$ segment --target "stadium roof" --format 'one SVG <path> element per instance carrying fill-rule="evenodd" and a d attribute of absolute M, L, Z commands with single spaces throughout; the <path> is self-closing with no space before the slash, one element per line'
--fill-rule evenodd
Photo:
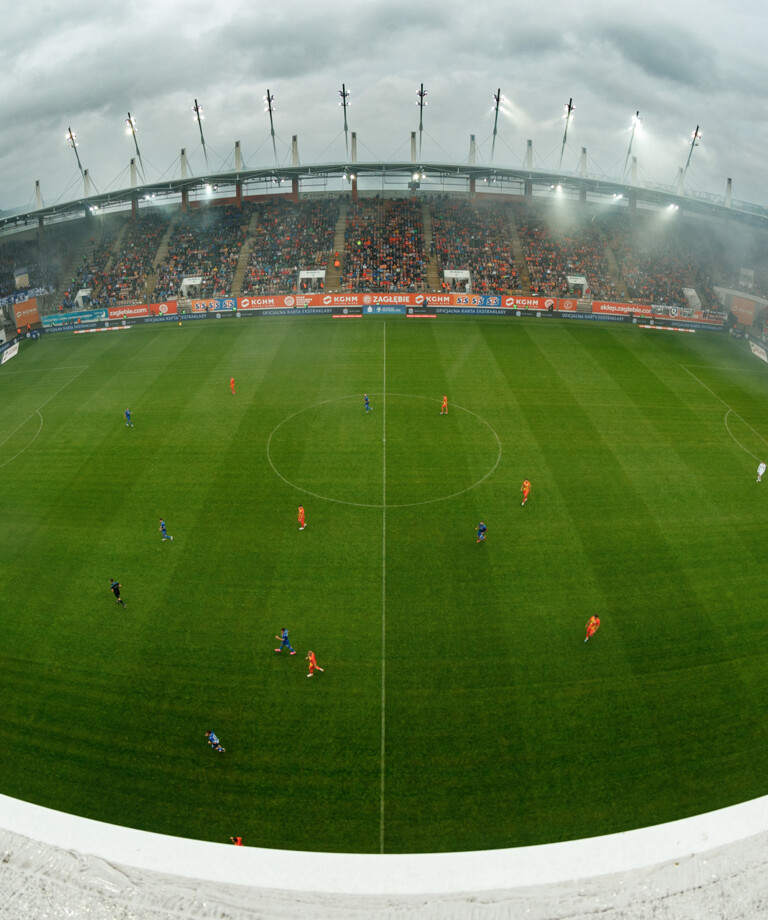
<path fill-rule="evenodd" d="M 521 195 L 527 183 L 538 193 L 558 192 L 591 196 L 608 200 L 627 199 L 655 208 L 683 208 L 686 213 L 732 219 L 760 226 L 768 225 L 768 209 L 736 201 L 727 204 L 724 197 L 709 194 L 681 195 L 667 187 L 653 188 L 583 175 L 547 171 L 432 162 L 418 163 L 402 161 L 356 163 L 340 162 L 321 165 L 272 167 L 212 173 L 202 176 L 172 179 L 84 197 L 0 218 L 0 231 L 10 232 L 81 216 L 86 212 L 124 208 L 135 201 L 146 200 L 178 202 L 184 192 L 191 196 L 203 196 L 215 203 L 214 190 L 218 197 L 229 189 L 234 196 L 238 184 L 246 195 L 271 193 L 278 187 L 297 181 L 300 192 L 324 191 L 329 194 L 342 194 L 343 180 L 355 178 L 361 183 L 370 180 L 391 184 L 390 191 L 398 190 L 405 194 L 411 183 L 418 183 L 422 192 L 469 192 L 471 179 L 475 181 L 475 192 L 490 191 Z M 329 188 L 327 182 L 339 182 L 336 188 Z"/>

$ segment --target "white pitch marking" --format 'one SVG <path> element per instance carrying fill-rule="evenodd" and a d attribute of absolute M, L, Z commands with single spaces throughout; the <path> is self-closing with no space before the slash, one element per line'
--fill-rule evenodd
<path fill-rule="evenodd" d="M 728 415 L 732 413 L 761 441 L 768 446 L 768 441 L 762 436 L 734 410 L 716 393 L 686 366 L 681 364 L 680 366 L 724 406 L 727 410 L 724 418 L 724 422 L 726 429 L 731 437 L 738 446 L 756 460 L 761 460 L 739 442 L 730 430 L 728 423 Z"/>
<path fill-rule="evenodd" d="M 358 507 L 379 508 L 381 504 L 356 502 L 333 498 L 301 487 L 283 475 L 277 468 L 272 459 L 270 450 L 273 437 L 280 428 L 296 416 L 311 409 L 344 399 L 359 399 L 358 395 L 336 397 L 321 401 L 311 406 L 297 410 L 277 424 L 268 437 L 266 448 L 266 454 L 268 462 L 273 471 L 282 481 L 305 494 L 321 500 Z M 475 412 L 452 402 L 453 409 L 463 411 L 473 416 L 490 430 L 496 440 L 498 448 L 496 461 L 490 470 L 476 482 L 465 488 L 451 494 L 417 502 L 390 504 L 389 508 L 415 507 L 453 499 L 479 486 L 495 472 L 501 460 L 502 448 L 500 437 L 493 427 L 483 418 Z M 392 393 L 393 397 L 425 400 L 441 404 L 439 399 L 411 394 Z"/>
<path fill-rule="evenodd" d="M 382 635 L 381 658 L 382 662 L 381 677 L 381 732 L 380 771 L 380 852 L 384 854 L 385 828 L 385 790 L 386 768 L 386 739 L 385 735 L 386 725 L 385 709 L 386 695 L 386 512 L 387 508 L 386 493 L 386 321 L 383 325 L 383 377 L 382 398 L 383 438 L 382 509 L 382 604 L 381 627 Z"/>

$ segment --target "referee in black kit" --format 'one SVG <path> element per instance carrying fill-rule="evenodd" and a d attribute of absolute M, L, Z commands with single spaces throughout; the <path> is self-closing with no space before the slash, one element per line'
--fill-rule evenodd
<path fill-rule="evenodd" d="M 121 585 L 116 581 L 110 577 L 110 588 L 114 595 L 117 603 L 125 608 L 126 606 L 120 595 L 120 591 Z"/>

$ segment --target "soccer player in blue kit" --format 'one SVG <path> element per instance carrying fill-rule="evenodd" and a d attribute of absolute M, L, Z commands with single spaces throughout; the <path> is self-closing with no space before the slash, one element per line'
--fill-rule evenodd
<path fill-rule="evenodd" d="M 482 521 L 477 525 L 476 529 L 478 537 L 476 542 L 480 542 L 486 539 L 487 526 Z"/>
<path fill-rule="evenodd" d="M 131 412 L 129 408 L 126 408 L 124 415 L 125 419 L 125 423 L 126 427 L 133 427 L 131 416 Z"/>
<path fill-rule="evenodd" d="M 364 394 L 364 401 L 365 409 L 366 413 L 372 411 L 370 404 L 369 398 L 367 394 Z"/>
<path fill-rule="evenodd" d="M 162 535 L 162 541 L 169 540 L 173 541 L 173 537 L 167 533 L 165 521 L 160 517 L 160 525 L 159 529 Z"/>
<path fill-rule="evenodd" d="M 281 646 L 274 651 L 280 653 L 284 647 L 287 647 L 292 655 L 296 654 L 295 650 L 291 647 L 288 637 L 288 628 L 281 628 L 280 634 L 274 637 L 281 641 Z"/>
<path fill-rule="evenodd" d="M 205 734 L 209 744 L 216 751 L 221 752 L 225 752 L 225 748 L 221 744 L 219 739 L 215 733 L 211 730 L 207 730 Z"/>

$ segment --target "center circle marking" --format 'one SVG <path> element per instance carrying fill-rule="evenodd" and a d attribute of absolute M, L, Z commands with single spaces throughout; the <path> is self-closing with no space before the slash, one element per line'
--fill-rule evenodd
<path fill-rule="evenodd" d="M 301 486 L 282 474 L 273 461 L 271 451 L 273 437 L 281 428 L 297 416 L 325 405 L 343 400 L 360 400 L 359 394 L 336 397 L 321 401 L 292 413 L 277 424 L 268 437 L 266 449 L 267 460 L 274 473 L 288 485 L 305 494 L 321 500 L 349 506 L 386 509 L 414 507 L 453 499 L 479 486 L 494 473 L 500 462 L 502 454 L 501 440 L 493 427 L 479 415 L 471 410 L 451 402 L 451 409 L 463 412 L 471 416 L 488 429 L 495 439 L 498 449 L 494 465 L 478 480 L 465 488 L 443 496 L 414 502 L 396 503 L 374 503 L 356 502 L 335 498 L 312 491 Z M 433 398 L 408 394 L 386 393 L 387 398 L 419 399 L 439 403 L 440 401 Z M 383 443 L 387 439 L 382 437 Z"/>

